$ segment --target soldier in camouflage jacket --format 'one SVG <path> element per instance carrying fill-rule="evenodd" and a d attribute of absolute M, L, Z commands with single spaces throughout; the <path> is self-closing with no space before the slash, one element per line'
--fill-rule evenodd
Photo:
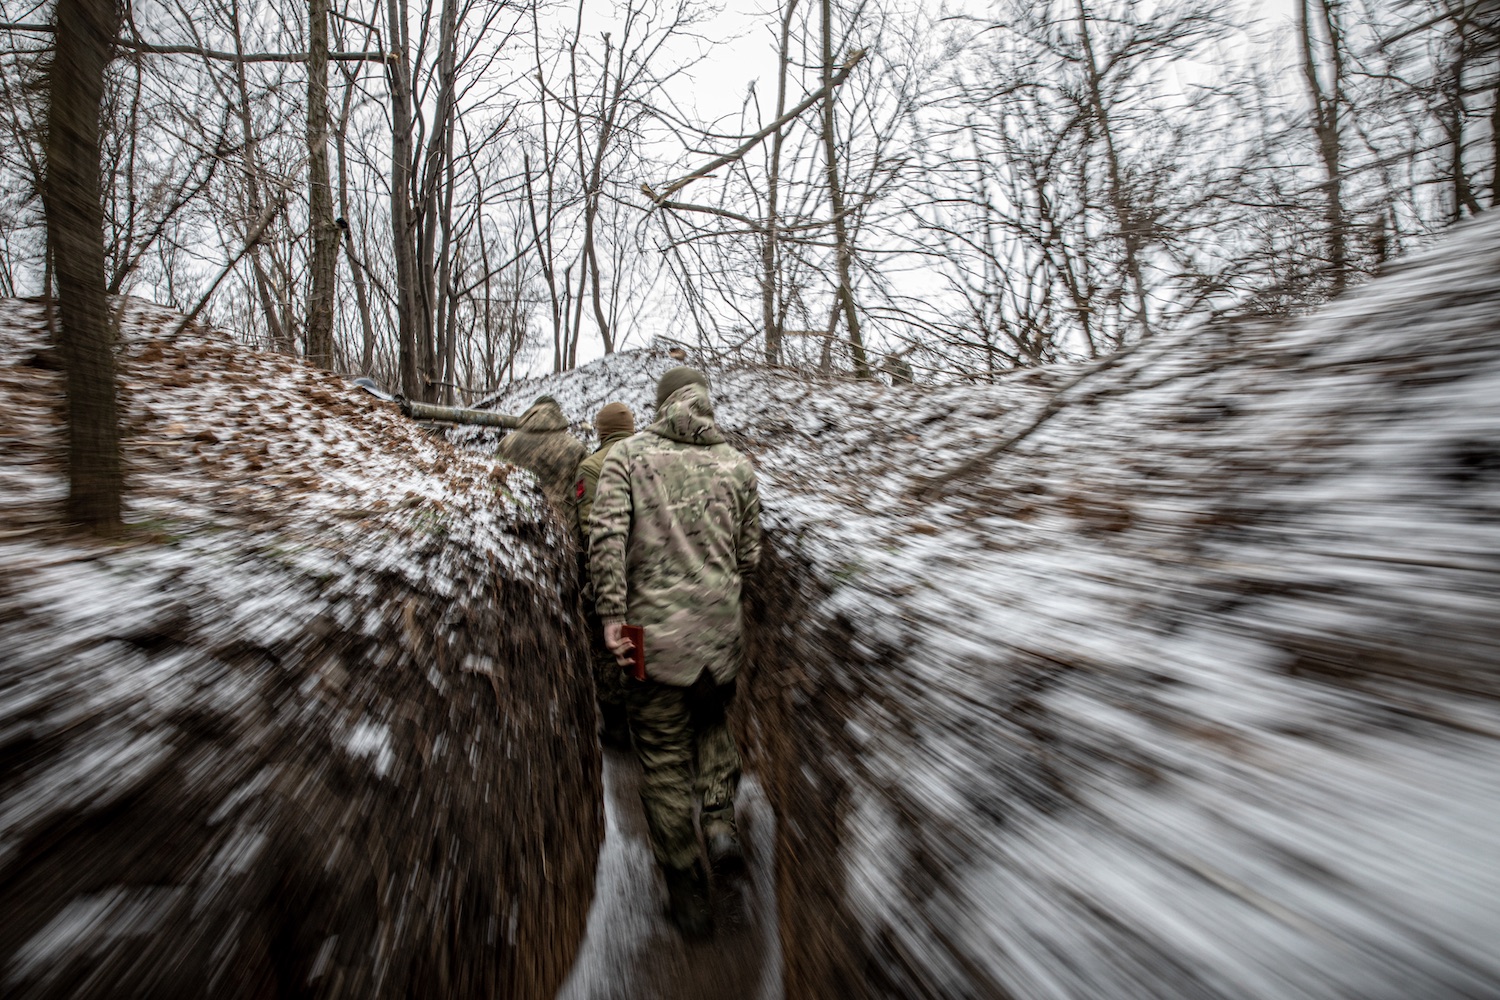
<path fill-rule="evenodd" d="M 561 511 L 567 511 L 576 470 L 587 449 L 568 431 L 568 422 L 559 405 L 553 397 L 545 395 L 538 398 L 520 418 L 516 429 L 508 434 L 500 443 L 497 455 L 507 462 L 527 468 L 536 475 L 548 499 Z"/>
<path fill-rule="evenodd" d="M 733 813 L 741 762 L 726 720 L 742 658 L 741 607 L 742 577 L 758 563 L 761 543 L 757 481 L 749 460 L 727 444 L 716 426 L 704 376 L 691 368 L 668 371 L 659 387 L 657 420 L 643 432 L 614 446 L 603 466 L 592 513 L 590 560 L 598 614 L 604 620 L 606 642 L 627 665 L 630 648 L 619 633 L 623 622 L 644 626 L 647 679 L 627 684 L 627 715 L 643 770 L 642 795 L 654 854 L 667 879 L 671 916 L 686 933 L 706 933 L 710 922 L 693 818 L 695 804 L 701 804 L 701 821 L 711 863 L 722 870 L 744 864 Z"/>
<path fill-rule="evenodd" d="M 592 585 L 588 583 L 588 568 L 585 560 L 585 619 L 589 633 L 596 694 L 601 716 L 600 739 L 605 746 L 623 750 L 629 749 L 630 743 L 625 704 L 626 694 L 623 675 L 612 652 L 603 644 L 603 625 L 594 610 Z M 605 460 L 614 446 L 634 434 L 634 418 L 628 406 L 618 401 L 604 405 L 594 419 L 599 448 L 579 464 L 573 489 L 576 521 L 579 532 L 581 553 L 587 554 L 592 509 L 599 476 Z"/>
<path fill-rule="evenodd" d="M 599 447 L 579 464 L 576 474 L 574 488 L 575 517 L 582 547 L 586 550 L 588 545 L 592 508 L 597 489 L 597 483 L 605 461 L 614 446 L 635 433 L 634 418 L 628 406 L 619 402 L 612 402 L 601 408 L 595 419 L 595 426 Z"/>

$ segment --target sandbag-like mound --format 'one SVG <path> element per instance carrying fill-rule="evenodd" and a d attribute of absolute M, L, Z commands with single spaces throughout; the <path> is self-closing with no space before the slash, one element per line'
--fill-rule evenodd
<path fill-rule="evenodd" d="M 0 992 L 9 997 L 551 997 L 581 937 L 602 827 L 592 694 L 580 656 L 573 549 L 528 476 L 432 440 L 385 404 L 287 359 L 255 355 L 208 334 L 161 339 L 173 317 L 141 306 L 126 313 L 123 370 L 130 534 L 118 543 L 87 543 L 63 534 L 55 522 L 64 488 L 60 380 L 49 359 L 40 306 L 0 303 L 0 565 Z"/>

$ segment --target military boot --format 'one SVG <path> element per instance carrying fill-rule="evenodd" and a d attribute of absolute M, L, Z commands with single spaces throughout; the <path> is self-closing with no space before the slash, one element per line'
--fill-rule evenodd
<path fill-rule="evenodd" d="M 715 873 L 719 875 L 737 874 L 745 869 L 745 858 L 742 845 L 738 836 L 733 810 L 725 810 L 703 816 L 702 825 L 709 862 Z"/>
<path fill-rule="evenodd" d="M 706 879 L 700 865 L 695 864 L 691 869 L 663 868 L 668 895 L 668 917 L 685 937 L 702 938 L 710 936 L 714 931 L 712 914 L 708 904 Z"/>

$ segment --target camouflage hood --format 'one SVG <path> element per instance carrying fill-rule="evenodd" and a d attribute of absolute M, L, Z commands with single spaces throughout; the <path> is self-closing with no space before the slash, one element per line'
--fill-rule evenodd
<path fill-rule="evenodd" d="M 587 453 L 585 447 L 569 432 L 566 418 L 556 401 L 542 398 L 521 416 L 517 428 L 500 441 L 498 455 L 507 462 L 527 468 L 535 473 L 549 499 L 561 510 L 566 510 L 571 500 L 571 491 L 577 466 Z"/>
<path fill-rule="evenodd" d="M 647 428 L 647 432 L 669 440 L 691 445 L 714 445 L 723 443 L 725 439 L 715 423 L 713 409 L 706 390 L 701 384 L 691 383 L 673 392 L 658 410 L 657 420 Z"/>
<path fill-rule="evenodd" d="M 535 402 L 520 418 L 517 427 L 521 430 L 537 432 L 568 430 L 567 418 L 557 403 L 551 399 Z"/>

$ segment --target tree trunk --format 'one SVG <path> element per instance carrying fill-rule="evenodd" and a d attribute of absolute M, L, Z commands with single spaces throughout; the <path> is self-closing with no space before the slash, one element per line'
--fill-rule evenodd
<path fill-rule="evenodd" d="M 600 272 L 594 238 L 594 211 L 590 211 L 586 220 L 585 243 L 585 254 L 587 267 L 590 275 L 590 295 L 593 311 L 600 333 L 604 353 L 608 355 L 614 353 L 614 346 L 611 334 L 611 325 L 602 305 Z M 597 211 L 597 191 L 594 196 Z"/>
<path fill-rule="evenodd" d="M 234 64 L 242 138 L 242 159 L 245 171 L 248 209 L 246 231 L 263 215 L 265 208 L 261 190 L 261 173 L 257 154 L 258 146 L 250 109 L 250 101 L 244 60 L 236 60 Z M 270 279 L 262 262 L 259 243 L 250 250 L 252 271 L 257 295 L 263 312 L 272 349 L 284 353 L 293 353 L 294 347 L 281 322 Z M 236 54 L 243 54 L 243 44 L 239 18 L 238 2 L 230 6 Z"/>
<path fill-rule="evenodd" d="M 395 55 L 387 63 L 392 111 L 391 219 L 397 281 L 398 367 L 402 394 L 410 399 L 431 401 L 431 386 L 419 373 L 418 350 L 419 324 L 418 280 L 411 214 L 411 192 L 412 124 L 405 0 L 387 0 L 389 39 Z"/>
<path fill-rule="evenodd" d="M 1108 169 L 1111 206 L 1124 250 L 1126 272 L 1137 302 L 1137 318 L 1143 337 L 1151 332 L 1147 301 L 1140 261 L 1142 233 L 1124 183 L 1123 172 L 1115 144 L 1110 119 L 1103 95 L 1102 78 L 1095 55 L 1088 26 L 1089 16 L 1083 0 L 1077 0 L 1080 33 L 1085 55 L 1091 108 L 1104 144 Z"/>
<path fill-rule="evenodd" d="M 99 118 L 106 68 L 121 16 L 113 0 L 59 0 L 56 10 L 55 51 L 50 75 L 45 192 L 47 230 L 58 277 L 60 323 L 57 339 L 65 367 L 68 420 L 69 493 L 65 506 L 65 519 L 104 536 L 120 529 L 123 483 L 113 346 L 109 333 L 100 184 Z"/>
<path fill-rule="evenodd" d="M 563 313 L 559 298 L 552 254 L 552 176 L 550 164 L 547 168 L 548 182 L 548 198 L 546 206 L 548 224 L 545 230 L 541 227 L 537 212 L 536 197 L 532 180 L 532 170 L 529 155 L 523 153 L 523 173 L 526 190 L 526 202 L 532 230 L 532 241 L 537 253 L 538 264 L 548 289 L 549 305 L 552 324 L 554 356 L 554 372 L 561 372 L 563 359 Z M 543 147 L 550 158 L 550 148 L 547 144 L 545 106 L 543 101 Z"/>
<path fill-rule="evenodd" d="M 588 187 L 585 192 L 584 207 L 585 217 L 584 264 L 590 275 L 590 292 L 592 307 L 605 355 L 612 354 L 614 350 L 610 323 L 601 302 L 601 278 L 595 242 L 596 221 L 602 184 L 602 163 L 608 148 L 622 95 L 624 75 L 624 51 L 619 52 L 620 65 L 616 71 L 614 93 L 610 94 L 609 69 L 612 47 L 610 35 L 606 33 L 604 38 L 605 48 L 601 63 L 603 75 L 600 85 L 601 119 L 592 161 L 588 169 Z M 578 123 L 580 167 L 582 167 L 582 118 Z M 576 104 L 578 96 L 575 62 L 574 91 Z M 582 116 L 582 104 L 577 106 Z"/>
<path fill-rule="evenodd" d="M 1450 73 L 1450 90 L 1445 105 L 1446 129 L 1449 141 L 1451 184 L 1453 192 L 1453 221 L 1460 219 L 1466 210 L 1472 215 L 1479 215 L 1482 209 L 1475 196 L 1465 168 L 1464 145 L 1465 120 L 1468 114 L 1464 99 L 1464 84 L 1466 64 L 1465 52 L 1470 43 L 1466 37 L 1468 26 L 1461 21 L 1456 28 L 1458 52 Z"/>
<path fill-rule="evenodd" d="M 1490 209 L 1500 207 L 1500 79 L 1496 80 L 1491 100 L 1492 107 L 1491 116 L 1491 152 L 1492 170 L 1490 190 Z"/>
<path fill-rule="evenodd" d="M 115 219 L 113 238 L 105 237 L 107 264 L 107 295 L 117 295 L 132 271 L 137 227 L 142 208 L 136 185 L 140 130 L 140 111 L 144 77 L 140 57 L 135 57 L 131 62 L 133 77 L 129 109 L 125 117 L 122 140 L 128 151 L 124 153 L 124 163 L 118 172 L 125 187 L 125 217 L 122 223 Z M 112 194 L 106 194 L 106 204 L 113 198 Z"/>
<path fill-rule="evenodd" d="M 1313 108 L 1313 126 L 1325 172 L 1325 216 L 1332 290 L 1335 295 L 1343 291 L 1347 281 L 1347 227 L 1342 200 L 1341 136 L 1338 117 L 1342 96 L 1342 61 L 1334 16 L 1327 0 L 1299 0 L 1299 25 L 1303 57 L 1303 70 Z M 1318 2 L 1328 39 L 1331 67 L 1330 92 L 1325 94 L 1317 73 L 1314 39 L 1309 4 Z"/>
<path fill-rule="evenodd" d="M 346 151 L 347 131 L 355 89 L 352 85 L 346 87 L 338 127 L 335 134 L 335 149 L 337 160 L 340 218 L 344 220 L 343 233 L 348 242 L 347 258 L 356 296 L 356 302 L 361 324 L 362 342 L 360 373 L 368 377 L 372 373 L 375 345 L 375 337 L 363 266 L 363 258 L 355 254 L 349 201 Z"/>
<path fill-rule="evenodd" d="M 448 236 L 440 196 L 447 170 L 447 153 L 451 148 L 456 96 L 456 43 L 458 12 L 455 0 L 442 0 L 437 56 L 438 90 L 432 128 L 423 157 L 421 183 L 413 203 L 418 214 L 415 227 L 417 238 L 416 275 L 420 297 L 416 314 L 416 338 L 417 364 L 429 392 L 423 399 L 436 400 L 442 377 L 438 332 L 442 329 L 445 289 L 439 272 L 445 270 Z"/>
<path fill-rule="evenodd" d="M 52 248 L 49 244 L 44 253 L 43 295 L 44 323 L 50 336 L 56 339 L 57 335 L 56 299 L 55 290 L 55 271 Z M 45 185 L 45 166 L 42 173 L 43 183 Z"/>
<path fill-rule="evenodd" d="M 484 277 L 482 293 L 482 318 L 484 334 L 483 371 L 479 384 L 483 386 L 493 385 L 496 374 L 496 365 L 495 334 L 493 318 L 493 286 L 494 276 L 490 268 L 490 258 L 483 219 L 479 219 L 477 226 L 477 237 L 479 248 L 481 273 Z"/>
<path fill-rule="evenodd" d="M 310 31 L 309 36 L 307 132 L 309 156 L 309 218 L 312 240 L 310 267 L 311 284 L 307 306 L 305 353 L 308 360 L 320 368 L 333 369 L 333 338 L 336 271 L 340 231 L 335 221 L 328 160 L 328 88 L 327 71 L 329 46 L 328 27 L 330 0 L 309 0 Z"/>
<path fill-rule="evenodd" d="M 821 69 L 824 94 L 822 101 L 823 117 L 823 140 L 826 164 L 826 177 L 834 223 L 838 280 L 837 297 L 843 308 L 856 378 L 869 378 L 869 371 L 851 281 L 852 251 L 850 247 L 845 217 L 845 206 L 838 168 L 834 115 L 835 97 L 832 84 L 834 71 L 832 47 L 831 0 L 822 0 L 822 19 L 821 34 L 822 52 Z"/>
<path fill-rule="evenodd" d="M 444 353 L 443 366 L 444 398 L 450 406 L 457 402 L 456 387 L 459 377 L 457 360 L 458 318 L 458 300 L 453 283 L 462 280 L 465 272 L 461 260 L 456 277 L 450 279 L 448 273 L 453 264 L 445 257 L 443 267 L 444 308 L 442 341 Z"/>
<path fill-rule="evenodd" d="M 587 291 L 586 285 L 588 273 L 587 260 L 586 256 L 580 254 L 580 271 L 577 295 L 573 305 L 574 313 L 572 323 L 572 334 L 569 342 L 566 360 L 567 371 L 577 367 L 577 351 L 581 336 L 582 313 Z"/>
<path fill-rule="evenodd" d="M 765 340 L 765 359 L 768 364 L 780 364 L 782 349 L 782 333 L 776 304 L 778 285 L 778 228 L 780 165 L 784 134 L 779 127 L 773 135 L 768 168 L 766 221 L 762 247 L 762 287 L 761 291 L 763 328 Z M 785 112 L 786 88 L 789 63 L 789 40 L 791 24 L 798 0 L 788 0 L 782 22 L 778 56 L 778 87 L 774 120 L 779 120 Z"/>
<path fill-rule="evenodd" d="M 445 179 L 440 220 L 441 240 L 439 248 L 435 321 L 440 332 L 439 351 L 442 361 L 442 392 L 444 400 L 451 406 L 454 402 L 454 384 L 457 380 L 456 365 L 456 298 L 454 292 L 453 263 L 455 241 L 453 237 L 453 200 L 456 183 L 456 173 L 453 156 L 454 120 L 452 114 L 444 126 L 446 137 L 444 152 L 445 162 Z"/>

